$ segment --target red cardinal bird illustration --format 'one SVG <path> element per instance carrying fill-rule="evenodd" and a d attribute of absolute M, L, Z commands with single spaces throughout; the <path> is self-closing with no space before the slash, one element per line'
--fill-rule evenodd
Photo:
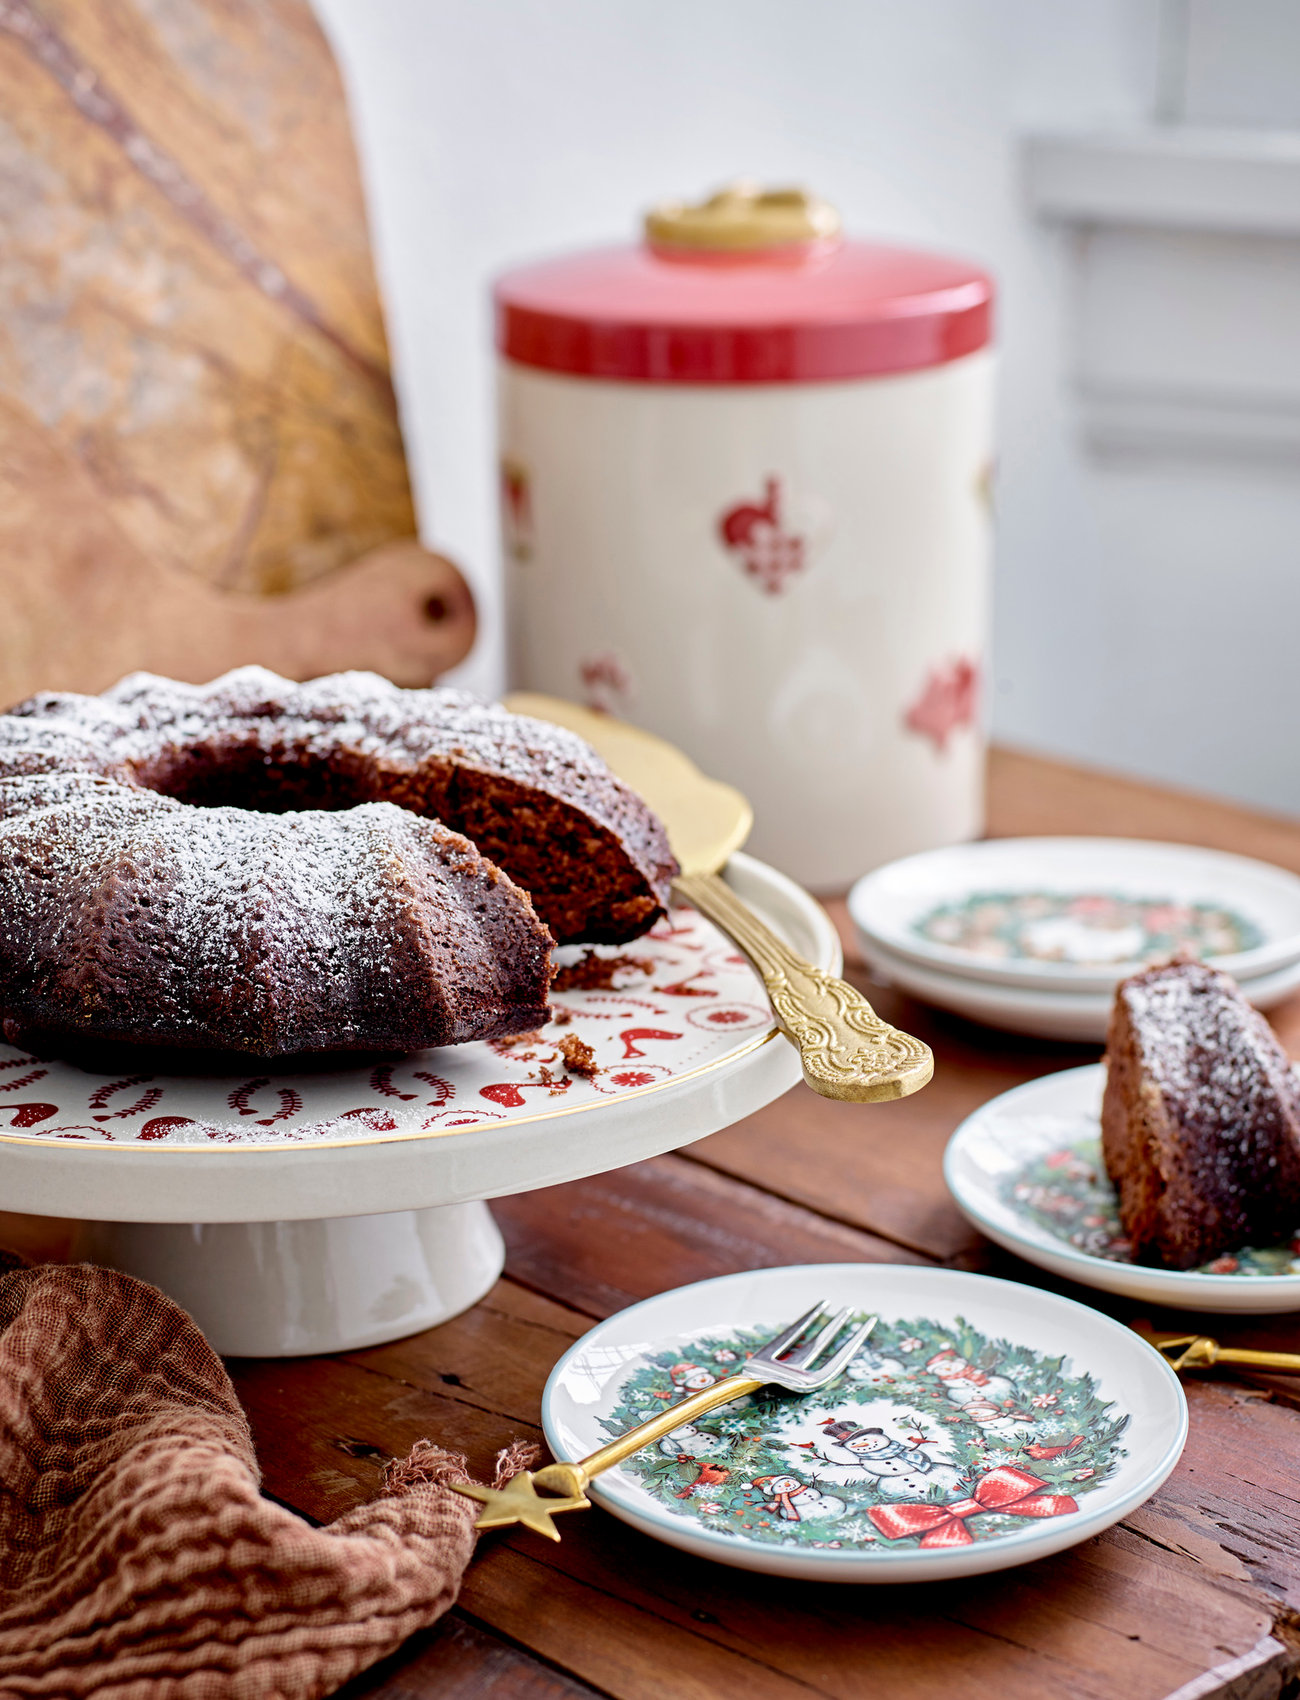
<path fill-rule="evenodd" d="M 1085 1437 L 1081 1435 L 1075 1435 L 1070 1441 L 1062 1445 L 1046 1446 L 1034 1443 L 1023 1448 L 1024 1453 L 1029 1457 L 1040 1461 L 1053 1459 L 1073 1451 L 1083 1444 Z"/>
<path fill-rule="evenodd" d="M 731 1473 L 729 1469 L 706 1462 L 701 1464 L 699 1472 L 694 1481 L 687 1486 L 677 1491 L 675 1496 L 680 1499 L 690 1498 L 698 1487 L 715 1487 L 726 1481 Z"/>

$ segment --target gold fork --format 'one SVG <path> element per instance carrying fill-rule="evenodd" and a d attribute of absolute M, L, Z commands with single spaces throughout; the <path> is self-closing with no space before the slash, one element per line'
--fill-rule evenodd
<path fill-rule="evenodd" d="M 1221 1346 L 1214 1338 L 1192 1335 L 1160 1338 L 1140 1330 L 1147 1340 L 1170 1364 L 1175 1371 L 1208 1368 L 1220 1363 L 1233 1364 L 1300 1372 L 1300 1354 L 1293 1353 Z"/>
<path fill-rule="evenodd" d="M 551 1519 L 557 1513 L 589 1507 L 585 1491 L 591 1479 L 656 1440 L 712 1410 L 770 1384 L 805 1393 L 820 1389 L 841 1374 L 879 1319 L 875 1315 L 853 1329 L 847 1340 L 824 1363 L 811 1367 L 847 1321 L 851 1311 L 843 1308 L 823 1324 L 811 1341 L 803 1338 L 822 1321 L 828 1306 L 822 1301 L 747 1358 L 745 1369 L 693 1395 L 630 1430 L 578 1462 L 555 1462 L 535 1472 L 521 1471 L 500 1489 L 469 1483 L 451 1483 L 455 1492 L 482 1502 L 484 1509 L 474 1526 L 484 1530 L 518 1522 L 557 1541 L 561 1538 Z M 547 1489 L 550 1497 L 542 1498 L 535 1489 Z"/>

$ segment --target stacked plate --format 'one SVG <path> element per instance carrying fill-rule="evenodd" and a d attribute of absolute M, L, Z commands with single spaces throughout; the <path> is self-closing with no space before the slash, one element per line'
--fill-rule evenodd
<path fill-rule="evenodd" d="M 1049 1038 L 1103 1042 L 1115 984 L 1144 965 L 1187 952 L 1229 972 L 1256 1007 L 1270 1009 L 1300 987 L 1300 877 L 1254 859 L 1184 845 L 1101 838 L 998 839 L 927 852 L 886 865 L 856 883 L 848 900 L 863 952 L 876 977 L 931 1003 L 993 1026 Z"/>

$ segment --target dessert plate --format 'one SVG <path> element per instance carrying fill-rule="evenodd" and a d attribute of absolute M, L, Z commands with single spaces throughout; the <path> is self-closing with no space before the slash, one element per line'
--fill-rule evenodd
<path fill-rule="evenodd" d="M 947 1147 L 944 1163 L 945 1180 L 961 1211 L 990 1238 L 1034 1264 L 1084 1284 L 1154 1304 L 1210 1312 L 1263 1313 L 1300 1310 L 1300 1231 L 1293 1245 L 1242 1250 L 1198 1270 L 1183 1273 L 1130 1263 L 1100 1151 L 1100 1107 L 1106 1072 L 1101 1064 L 1056 1073 L 1015 1088 L 985 1104 L 958 1127 Z"/>
<path fill-rule="evenodd" d="M 861 949 L 876 979 L 896 985 L 921 1000 L 987 1025 L 1033 1036 L 1076 1042 L 1104 1043 L 1115 989 L 1096 992 L 1076 992 L 1067 987 L 1055 990 L 980 981 L 924 966 L 886 948 L 859 931 Z M 1270 1010 L 1300 988 L 1299 962 L 1269 974 L 1256 976 L 1241 983 L 1241 992 L 1258 1008 Z"/>
<path fill-rule="evenodd" d="M 858 1263 L 770 1269 L 722 1277 L 659 1295 L 603 1321 L 575 1344 L 553 1370 L 542 1399 L 546 1441 L 557 1459 L 580 1459 L 668 1402 L 729 1373 L 751 1348 L 821 1299 L 879 1319 L 867 1344 L 839 1380 L 806 1397 L 770 1389 L 720 1409 L 593 1480 L 589 1496 L 621 1519 L 672 1546 L 742 1568 L 823 1581 L 892 1582 L 945 1579 L 1007 1568 L 1074 1546 L 1121 1519 L 1158 1489 L 1178 1460 L 1187 1434 L 1187 1407 L 1176 1377 L 1155 1351 L 1113 1320 L 1072 1301 L 1018 1284 L 948 1270 Z"/>
<path fill-rule="evenodd" d="M 864 940 L 933 972 L 1020 990 L 1105 994 L 1145 962 L 1164 960 L 1185 948 L 1244 982 L 1300 964 L 1300 877 L 1261 861 L 1186 845 L 1099 838 L 1028 838 L 985 841 L 927 852 L 889 864 L 858 881 L 849 897 L 850 911 Z"/>
<path fill-rule="evenodd" d="M 920 1000 L 989 1026 L 1033 1036 L 1075 1042 L 1104 1043 L 1113 993 L 1076 993 L 997 985 L 941 971 L 896 954 L 859 930 L 859 943 L 874 980 L 895 985 Z"/>

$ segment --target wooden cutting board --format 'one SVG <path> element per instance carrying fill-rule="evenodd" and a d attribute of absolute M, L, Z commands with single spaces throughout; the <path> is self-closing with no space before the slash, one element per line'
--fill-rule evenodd
<path fill-rule="evenodd" d="M 474 634 L 473 599 L 453 566 L 419 547 L 355 154 L 338 70 L 306 0 L 113 0 L 0 0 L 0 703 L 46 688 L 100 689 L 135 667 L 199 681 L 240 662 L 257 661 L 300 678 L 346 666 L 372 667 L 404 684 L 425 683 L 466 654 Z"/>

